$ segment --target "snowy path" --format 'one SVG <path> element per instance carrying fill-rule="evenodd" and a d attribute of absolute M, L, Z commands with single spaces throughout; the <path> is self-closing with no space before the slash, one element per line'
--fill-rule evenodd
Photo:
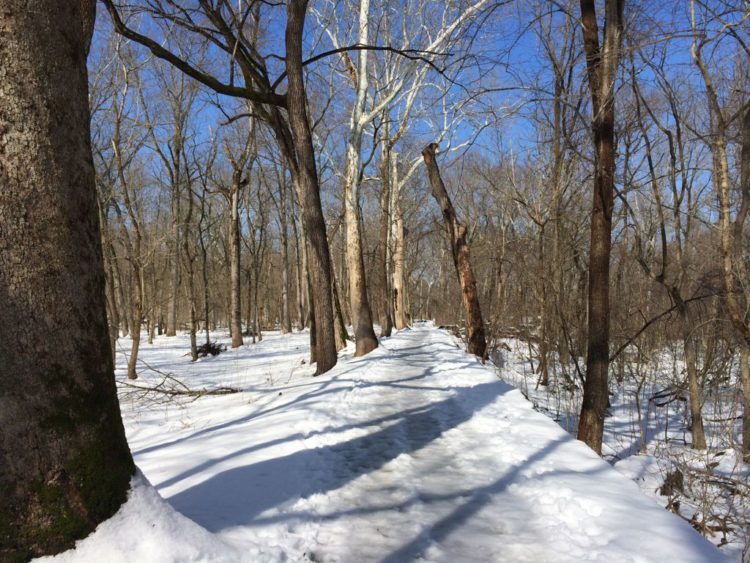
<path fill-rule="evenodd" d="M 545 417 L 534 411 L 520 393 L 497 379 L 492 371 L 458 349 L 444 332 L 425 327 L 401 332 L 365 358 L 344 360 L 331 373 L 312 379 L 307 368 L 290 371 L 305 351 L 298 339 L 293 351 L 268 351 L 287 361 L 272 362 L 266 387 L 249 385 L 249 394 L 201 399 L 175 412 L 157 408 L 145 414 L 125 407 L 125 420 L 137 464 L 174 508 L 227 543 L 226 552 L 197 548 L 180 560 L 393 562 L 410 561 L 542 562 L 587 561 L 723 561 L 721 554 L 683 522 L 642 495 L 636 486 Z"/>

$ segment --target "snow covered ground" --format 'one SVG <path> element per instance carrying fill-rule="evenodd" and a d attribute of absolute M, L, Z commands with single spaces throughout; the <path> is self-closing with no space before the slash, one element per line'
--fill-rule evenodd
<path fill-rule="evenodd" d="M 168 503 L 162 502 L 142 477 L 136 477 L 130 499 L 117 515 L 71 551 L 52 561 L 160 562 L 173 561 L 322 561 L 329 562 L 474 561 L 541 562 L 605 561 L 609 562 L 724 561 L 723 555 L 684 522 L 644 496 L 634 484 L 548 418 L 535 411 L 523 395 L 457 347 L 449 335 L 430 326 L 420 326 L 383 340 L 381 348 L 360 359 L 344 355 L 335 369 L 314 379 L 307 363 L 307 334 L 267 336 L 263 341 L 190 364 L 186 337 L 158 337 L 153 346 L 143 345 L 142 357 L 151 369 L 172 373 L 191 388 L 240 387 L 243 393 L 171 399 L 127 393 L 121 402 L 128 438 L 138 467 Z M 163 376 L 143 366 L 141 384 L 161 382 Z M 118 379 L 123 379 L 124 353 L 120 353 Z"/>
<path fill-rule="evenodd" d="M 705 451 L 690 448 L 689 406 L 685 400 L 654 400 L 684 381 L 684 369 L 677 353 L 666 350 L 661 354 L 625 364 L 626 377 L 619 381 L 614 377 L 610 383 L 610 407 L 605 421 L 603 450 L 604 458 L 620 472 L 638 484 L 643 492 L 658 504 L 676 512 L 699 529 L 733 561 L 750 563 L 750 467 L 741 461 L 741 399 L 739 383 L 731 379 L 720 385 L 706 385 L 702 409 L 709 447 Z M 523 393 L 539 411 L 556 421 L 574 436 L 577 427 L 582 395 L 581 388 L 562 375 L 559 365 L 553 357 L 549 387 L 538 385 L 539 377 L 535 355 L 526 342 L 506 338 L 501 345 L 502 356 L 495 355 L 498 375 Z M 666 480 L 678 478 L 677 486 L 662 488 Z M 730 365 L 727 370 L 736 378 L 736 372 Z"/>

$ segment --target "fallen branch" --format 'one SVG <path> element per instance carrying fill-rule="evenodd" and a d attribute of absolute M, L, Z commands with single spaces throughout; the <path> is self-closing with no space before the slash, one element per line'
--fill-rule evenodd
<path fill-rule="evenodd" d="M 243 390 L 233 387 L 226 387 L 224 386 L 211 389 L 206 388 L 196 389 L 192 389 L 188 387 L 183 383 L 175 378 L 167 375 L 160 383 L 154 386 L 147 386 L 135 384 L 124 381 L 118 381 L 119 385 L 147 392 L 156 392 L 171 396 L 186 396 L 198 398 L 203 396 L 214 395 L 223 395 L 237 393 Z M 175 382 L 175 387 L 169 387 L 165 384 L 170 381 Z"/>
<path fill-rule="evenodd" d="M 169 396 L 179 396 L 192 397 L 197 399 L 203 396 L 214 395 L 224 395 L 242 392 L 242 389 L 233 387 L 225 386 L 210 389 L 206 388 L 196 389 L 192 389 L 185 384 L 172 373 L 167 373 L 155 368 L 139 358 L 139 363 L 141 363 L 149 370 L 162 376 L 162 380 L 157 384 L 153 386 L 143 385 L 126 381 L 118 380 L 116 384 L 143 392 L 144 396 L 151 392 L 158 393 Z"/>

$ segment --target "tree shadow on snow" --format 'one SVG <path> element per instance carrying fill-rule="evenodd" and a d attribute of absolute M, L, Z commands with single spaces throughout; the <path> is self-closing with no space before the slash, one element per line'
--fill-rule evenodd
<path fill-rule="evenodd" d="M 283 507 L 314 494 L 323 494 L 339 488 L 361 476 L 379 469 L 403 454 L 412 454 L 439 439 L 447 431 L 467 421 L 478 411 L 512 388 L 504 383 L 497 381 L 469 387 L 456 388 L 452 397 L 425 406 L 383 417 L 382 423 L 391 424 L 360 437 L 331 445 L 298 451 L 291 454 L 228 470 L 215 474 L 205 481 L 180 492 L 168 499 L 175 508 L 211 531 L 216 532 L 230 527 L 249 525 L 266 510 Z M 372 421 L 365 420 L 350 426 L 367 428 L 372 425 Z M 378 384 L 387 386 L 391 382 L 383 381 Z M 423 376 L 429 376 L 429 368 Z M 202 471 L 197 466 L 195 472 Z"/>
<path fill-rule="evenodd" d="M 290 385 L 269 387 L 265 391 L 270 394 L 308 387 L 312 389 L 299 395 L 288 401 L 278 402 L 242 417 L 207 427 L 187 435 L 168 441 L 154 444 L 132 452 L 134 456 L 152 453 L 197 438 L 286 409 L 294 405 L 307 407 L 313 402 L 332 394 L 346 392 L 355 386 L 362 388 L 384 385 L 426 391 L 432 390 L 445 391 L 447 387 L 411 386 L 407 384 L 431 377 L 437 373 L 476 365 L 476 360 L 468 357 L 459 364 L 446 369 L 440 369 L 429 367 L 419 374 L 394 380 L 366 380 L 346 377 L 353 373 L 361 372 L 364 364 L 377 362 L 385 365 L 394 360 L 399 366 L 424 367 L 434 362 L 432 352 L 423 347 L 415 346 L 396 349 L 390 356 L 374 358 L 353 358 L 345 364 L 339 364 L 333 374 L 328 374 Z M 423 351 L 419 355 L 413 352 L 419 350 Z"/>

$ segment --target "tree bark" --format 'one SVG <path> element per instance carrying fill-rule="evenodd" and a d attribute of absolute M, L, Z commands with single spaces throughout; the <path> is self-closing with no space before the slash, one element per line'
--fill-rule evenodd
<path fill-rule="evenodd" d="M 391 186 L 390 171 L 391 165 L 390 150 L 385 147 L 382 154 L 381 171 L 381 187 L 380 205 L 379 240 L 377 260 L 381 288 L 380 301 L 380 314 L 381 336 L 387 337 L 391 335 L 393 324 L 391 306 L 389 277 L 390 269 L 390 229 L 392 218 L 392 211 L 390 203 L 391 193 Z M 388 139 L 386 138 L 383 145 L 387 147 Z"/>
<path fill-rule="evenodd" d="M 740 353 L 740 371 L 743 397 L 742 440 L 742 453 L 744 462 L 750 465 L 750 348 L 743 342 Z"/>
<path fill-rule="evenodd" d="M 409 326 L 406 295 L 405 262 L 405 230 L 403 217 L 401 211 L 400 206 L 397 202 L 394 209 L 393 228 L 393 243 L 394 249 L 392 281 L 392 289 L 393 295 L 392 303 L 394 314 L 394 321 L 396 329 L 403 330 Z"/>
<path fill-rule="evenodd" d="M 310 271 L 312 280 L 311 291 L 314 302 L 315 317 L 316 375 L 321 374 L 331 369 L 338 362 L 335 341 L 331 281 L 331 261 L 327 241 L 325 221 L 323 217 L 315 158 L 307 112 L 302 60 L 302 40 L 307 0 L 290 0 L 287 5 L 287 24 L 285 36 L 288 83 L 287 99 L 289 122 L 298 165 L 297 172 L 298 192 L 309 248 Z"/>
<path fill-rule="evenodd" d="M 289 269 L 290 271 L 289 256 L 288 225 L 287 188 L 284 176 L 282 177 L 279 184 L 280 194 L 280 205 L 279 210 L 280 218 L 282 270 L 282 333 L 290 333 L 292 329 L 289 288 L 290 282 Z"/>
<path fill-rule="evenodd" d="M 170 290 L 167 311 L 166 336 L 170 337 L 176 336 L 177 324 L 177 298 L 179 282 L 179 257 L 180 235 L 179 221 L 180 207 L 179 163 L 178 168 L 174 171 L 177 175 L 172 187 L 171 203 L 172 215 L 171 235 L 169 243 L 170 259 Z"/>
<path fill-rule="evenodd" d="M 231 347 L 235 348 L 243 345 L 241 317 L 241 287 L 240 238 L 239 205 L 240 189 L 242 184 L 241 169 L 235 172 L 229 198 L 231 214 L 230 219 L 230 276 L 231 340 Z"/>
<path fill-rule="evenodd" d="M 97 208 L 102 236 L 101 235 L 102 252 L 107 254 L 107 258 L 103 259 L 106 280 L 105 285 L 105 291 L 108 314 L 108 323 L 113 366 L 115 364 L 116 356 L 116 348 L 119 331 L 119 312 L 117 304 L 115 280 L 112 262 L 116 260 L 116 256 L 109 237 L 109 231 L 105 214 L 101 204 L 101 198 L 97 195 Z"/>
<path fill-rule="evenodd" d="M 601 455 L 605 415 L 608 402 L 609 328 L 609 280 L 611 245 L 612 212 L 614 205 L 615 156 L 614 135 L 614 84 L 622 37 L 623 0 L 605 0 L 605 37 L 603 51 L 600 52 L 598 29 L 594 0 L 581 0 L 582 27 L 593 115 L 592 125 L 595 153 L 595 172 L 590 237 L 588 304 L 587 366 L 582 407 L 577 437 Z"/>
<path fill-rule="evenodd" d="M 402 330 L 408 327 L 409 322 L 407 310 L 405 268 L 405 229 L 400 199 L 401 183 L 398 176 L 397 153 L 390 151 L 390 190 L 391 224 L 391 234 L 393 249 L 392 296 L 391 304 L 393 311 L 393 318 L 396 329 Z"/>
<path fill-rule="evenodd" d="M 0 9 L 0 157 L 0 395 L 0 560 L 19 561 L 68 549 L 116 512 L 125 499 L 134 466 L 126 441 L 117 400 L 107 328 L 103 263 L 90 140 L 86 57 L 94 20 L 94 2 L 69 2 L 1 0 Z"/>
<path fill-rule="evenodd" d="M 292 225 L 295 244 L 296 268 L 296 290 L 297 312 L 297 326 L 298 330 L 303 330 L 306 325 L 306 316 L 305 307 L 307 295 L 306 282 L 307 282 L 306 249 L 304 238 L 297 228 L 297 222 L 296 215 L 292 214 Z"/>
<path fill-rule="evenodd" d="M 750 355 L 750 344 L 746 341 L 742 347 L 741 366 L 742 385 L 744 402 L 743 403 L 743 436 L 742 449 L 744 462 L 750 464 L 750 363 L 748 359 Z M 745 109 L 742 128 L 743 136 L 741 154 L 740 179 L 743 196 L 743 203 L 750 201 L 750 102 L 747 102 Z M 738 228 L 738 239 L 744 228 L 744 216 L 741 220 L 737 218 Z M 743 205 L 746 214 L 747 206 Z"/>
<path fill-rule="evenodd" d="M 183 251 L 187 266 L 187 277 L 188 293 L 190 312 L 190 341 L 191 357 L 192 361 L 197 361 L 198 357 L 197 346 L 197 312 L 195 288 L 195 271 L 196 251 L 194 247 L 191 251 L 190 236 L 194 206 L 194 199 L 192 186 L 188 183 L 187 196 L 187 200 L 188 207 L 185 219 L 185 231 L 182 240 Z"/>
<path fill-rule="evenodd" d="M 202 299 L 203 303 L 203 318 L 206 344 L 210 344 L 210 317 L 209 294 L 208 267 L 208 255 L 205 237 L 206 232 L 203 226 L 207 216 L 210 216 L 210 204 L 208 210 L 206 210 L 206 192 L 205 189 L 201 192 L 201 201 L 200 205 L 201 213 L 197 224 L 198 230 L 198 239 L 201 251 L 201 268 L 203 291 Z"/>
<path fill-rule="evenodd" d="M 671 297 L 676 301 L 683 342 L 688 383 L 689 405 L 691 416 L 692 449 L 706 449 L 706 441 L 702 415 L 701 394 L 698 370 L 698 362 L 695 343 L 692 342 L 691 331 L 692 325 L 689 320 L 686 304 L 681 297 L 673 292 Z"/>
<path fill-rule="evenodd" d="M 371 308 L 369 302 L 363 254 L 363 245 L 359 201 L 361 154 L 364 123 L 363 118 L 368 86 L 368 50 L 363 49 L 358 52 L 358 65 L 355 86 L 355 102 L 351 112 L 346 149 L 346 169 L 344 185 L 344 213 L 346 233 L 346 260 L 349 283 L 349 293 L 352 321 L 356 345 L 355 356 L 363 356 L 378 347 L 378 341 L 373 328 Z M 360 0 L 358 40 L 361 44 L 368 44 L 369 0 Z"/>
<path fill-rule="evenodd" d="M 433 143 L 424 148 L 422 154 L 427 168 L 433 196 L 441 208 L 450 237 L 451 247 L 455 267 L 462 293 L 463 302 L 466 315 L 468 351 L 484 360 L 486 350 L 486 340 L 483 320 L 476 287 L 476 281 L 471 264 L 469 245 L 467 239 L 467 228 L 458 218 L 439 172 L 439 168 L 435 159 L 437 145 Z"/>

